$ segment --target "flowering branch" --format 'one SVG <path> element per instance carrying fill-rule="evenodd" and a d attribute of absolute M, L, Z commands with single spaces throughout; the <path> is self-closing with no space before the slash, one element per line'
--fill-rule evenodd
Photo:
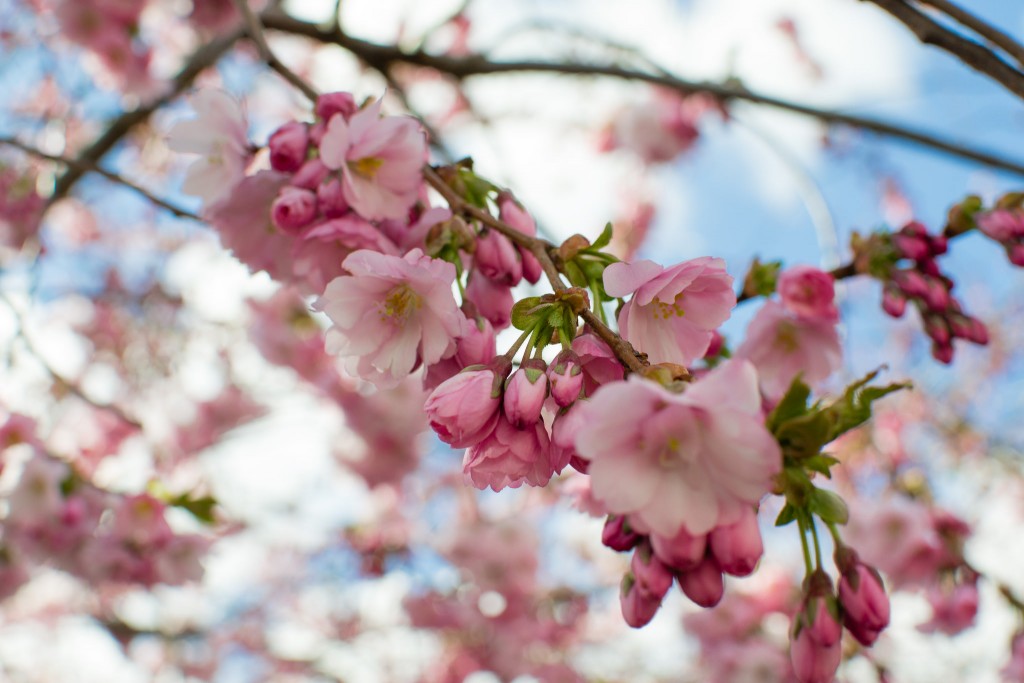
<path fill-rule="evenodd" d="M 923 4 L 928 5 L 947 15 L 1011 56 L 1019 65 L 1024 66 L 1024 47 L 1009 35 L 995 27 L 947 0 L 920 0 Z"/>

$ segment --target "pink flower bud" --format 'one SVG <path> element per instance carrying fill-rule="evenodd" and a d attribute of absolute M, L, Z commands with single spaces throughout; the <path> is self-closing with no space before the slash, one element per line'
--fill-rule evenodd
<path fill-rule="evenodd" d="M 499 213 L 499 219 L 526 235 L 535 236 L 537 232 L 536 225 L 532 217 L 508 194 L 502 194 L 498 199 Z M 542 269 L 539 262 L 533 254 L 524 248 L 517 247 L 521 258 L 522 268 L 522 276 L 532 284 L 536 284 L 542 276 Z"/>
<path fill-rule="evenodd" d="M 575 447 L 575 442 L 578 432 L 586 426 L 583 421 L 585 418 L 584 411 L 580 409 L 581 403 L 577 403 L 566 410 L 560 411 L 553 422 L 551 442 L 552 460 L 555 465 L 556 471 L 561 472 L 565 466 L 570 464 L 580 472 L 586 473 L 590 462 L 578 456 Z"/>
<path fill-rule="evenodd" d="M 699 606 L 707 608 L 713 607 L 719 603 L 724 593 L 724 585 L 722 573 L 716 561 L 713 556 L 708 555 L 694 569 L 677 574 L 677 579 L 684 594 Z"/>
<path fill-rule="evenodd" d="M 294 186 L 313 191 L 317 191 L 319 186 L 329 174 L 330 170 L 317 158 L 306 161 L 292 177 L 290 183 Z"/>
<path fill-rule="evenodd" d="M 929 236 L 928 240 L 931 253 L 934 256 L 945 254 L 948 250 L 948 238 L 940 234 L 938 235 Z"/>
<path fill-rule="evenodd" d="M 792 313 L 804 318 L 820 318 L 833 321 L 838 319 L 838 313 L 834 301 L 834 279 L 832 275 L 817 268 L 803 265 L 790 268 L 782 272 L 779 278 L 777 288 L 785 308 Z"/>
<path fill-rule="evenodd" d="M 637 587 L 635 579 L 631 574 L 627 573 L 623 578 L 620 590 L 620 605 L 624 620 L 630 626 L 634 628 L 640 628 L 651 622 L 661 605 L 661 598 L 645 593 Z"/>
<path fill-rule="evenodd" d="M 929 242 L 925 237 L 914 236 L 897 233 L 892 235 L 892 244 L 903 257 L 915 260 L 923 260 L 931 257 L 932 253 Z"/>
<path fill-rule="evenodd" d="M 740 520 L 731 525 L 715 527 L 709 534 L 709 543 L 711 551 L 723 571 L 734 576 L 746 576 L 752 573 L 763 553 L 763 545 L 756 514 L 752 508 L 745 508 Z"/>
<path fill-rule="evenodd" d="M 938 279 L 932 278 L 926 278 L 926 291 L 923 298 L 931 311 L 939 313 L 946 311 L 949 308 L 951 300 L 950 294 L 944 282 Z"/>
<path fill-rule="evenodd" d="M 285 186 L 271 206 L 271 217 L 275 226 L 287 234 L 296 235 L 312 222 L 317 213 L 317 199 L 315 194 L 307 190 L 291 186 Z"/>
<path fill-rule="evenodd" d="M 899 288 L 887 282 L 883 290 L 882 309 L 889 315 L 895 318 L 901 318 L 906 309 L 906 298 L 901 292 Z"/>
<path fill-rule="evenodd" d="M 306 124 L 298 121 L 291 121 L 278 128 L 271 136 L 268 142 L 271 166 L 274 170 L 287 173 L 297 172 L 306 160 L 309 141 L 308 129 Z"/>
<path fill-rule="evenodd" d="M 519 369 L 513 373 L 506 383 L 503 403 L 506 418 L 517 428 L 523 428 L 536 423 L 540 418 L 544 402 L 547 396 L 548 386 L 544 361 L 537 359 L 524 361 Z"/>
<path fill-rule="evenodd" d="M 915 270 L 902 270 L 894 272 L 892 280 L 899 289 L 908 297 L 924 297 L 928 288 L 925 280 L 921 273 Z"/>
<path fill-rule="evenodd" d="M 704 559 L 707 547 L 707 536 L 703 534 L 695 536 L 690 534 L 683 526 L 676 535 L 670 538 L 651 533 L 652 547 L 661 560 L 678 571 L 689 571 L 695 569 Z"/>
<path fill-rule="evenodd" d="M 477 268 L 482 274 L 496 283 L 509 286 L 515 286 L 523 278 L 522 260 L 519 252 L 509 239 L 495 230 L 488 230 L 477 238 L 474 256 L 474 262 Z"/>
<path fill-rule="evenodd" d="M 807 629 L 801 629 L 791 643 L 791 660 L 795 676 L 800 683 L 831 683 L 834 679 L 837 670 L 841 660 L 841 645 L 838 641 L 830 646 L 824 647 L 815 642 Z"/>
<path fill-rule="evenodd" d="M 854 637 L 864 646 L 871 646 L 875 641 L 882 630 L 888 625 L 890 617 L 890 603 L 878 572 L 873 568 L 858 562 L 852 569 L 843 573 L 839 583 L 839 599 L 843 608 L 843 618 L 844 624 Z"/>
<path fill-rule="evenodd" d="M 647 594 L 661 599 L 665 596 L 672 584 L 674 576 L 671 570 L 655 556 L 648 543 L 644 543 L 635 548 L 631 561 L 631 570 L 636 582 L 636 588 Z"/>
<path fill-rule="evenodd" d="M 466 291 L 466 297 L 476 308 L 479 314 L 488 320 L 497 332 L 509 325 L 511 321 L 511 310 L 514 303 L 511 288 L 493 282 L 488 278 L 479 273 L 474 273 L 470 276 Z"/>
<path fill-rule="evenodd" d="M 929 314 L 924 317 L 924 329 L 927 335 L 932 338 L 937 345 L 942 346 L 949 346 L 952 338 L 949 326 L 944 318 L 937 315 Z"/>
<path fill-rule="evenodd" d="M 934 359 L 944 364 L 950 364 L 954 357 L 954 350 L 951 344 L 940 344 L 936 342 L 932 344 L 931 353 Z"/>
<path fill-rule="evenodd" d="M 336 114 L 340 114 L 347 120 L 357 111 L 358 107 L 352 94 L 347 92 L 336 92 L 321 94 L 317 99 L 315 107 L 315 113 L 317 117 L 323 121 L 328 121 Z"/>
<path fill-rule="evenodd" d="M 446 381 L 436 388 L 428 398 L 424 406 L 429 423 L 441 440 L 456 448 L 464 448 L 476 444 L 493 431 L 498 419 L 502 383 L 509 367 L 501 368 L 499 362 L 493 367 L 465 370 Z"/>
<path fill-rule="evenodd" d="M 901 228 L 900 233 L 910 236 L 923 237 L 928 234 L 926 226 L 919 221 L 910 221 Z"/>
<path fill-rule="evenodd" d="M 1015 244 L 1008 247 L 1007 252 L 1008 258 L 1013 265 L 1020 267 L 1024 267 L 1024 244 Z"/>
<path fill-rule="evenodd" d="M 627 551 L 635 547 L 643 537 L 633 531 L 628 522 L 628 518 L 624 515 L 609 515 L 602 531 L 602 543 L 612 549 L 621 552 Z"/>
<path fill-rule="evenodd" d="M 467 326 L 467 331 L 457 342 L 456 360 L 464 367 L 472 365 L 485 365 L 491 362 L 496 356 L 496 340 L 493 326 L 485 319 L 471 320 Z"/>
<path fill-rule="evenodd" d="M 317 187 L 317 197 L 319 204 L 320 211 L 328 218 L 334 218 L 342 216 L 349 210 L 349 206 L 343 195 L 342 185 L 339 179 L 331 177 Z"/>
<path fill-rule="evenodd" d="M 979 213 L 975 216 L 976 225 L 982 233 L 996 241 L 1005 243 L 1017 237 L 1024 235 L 1024 212 L 1010 210 L 998 209 L 991 211 Z"/>
<path fill-rule="evenodd" d="M 547 371 L 551 387 L 551 396 L 560 407 L 565 407 L 574 403 L 580 395 L 583 386 L 584 378 L 582 372 L 582 362 L 577 354 L 571 350 L 566 350 L 559 353 Z"/>

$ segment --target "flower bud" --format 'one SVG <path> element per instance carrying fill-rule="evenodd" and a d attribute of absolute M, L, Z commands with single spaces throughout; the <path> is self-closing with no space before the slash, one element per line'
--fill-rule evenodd
<path fill-rule="evenodd" d="M 662 561 L 679 571 L 689 571 L 695 569 L 704 559 L 707 547 L 707 536 L 702 534 L 697 536 L 691 535 L 685 527 L 681 527 L 678 533 L 673 537 L 666 537 L 651 533 L 651 540 L 654 551 Z"/>
<path fill-rule="evenodd" d="M 892 281 L 907 297 L 924 297 L 928 289 L 927 284 L 921 273 L 915 270 L 901 270 L 895 272 L 892 277 Z"/>
<path fill-rule="evenodd" d="M 633 531 L 628 522 L 628 518 L 624 515 L 608 515 L 602 533 L 602 543 L 611 549 L 622 552 L 632 549 L 640 542 L 642 536 Z"/>
<path fill-rule="evenodd" d="M 946 311 L 949 307 L 951 299 L 950 294 L 944 283 L 940 280 L 933 278 L 925 278 L 926 290 L 923 298 L 931 311 L 939 313 Z"/>
<path fill-rule="evenodd" d="M 1015 244 L 1007 247 L 1007 252 L 1008 258 L 1013 265 L 1020 267 L 1024 267 L 1024 244 Z"/>
<path fill-rule="evenodd" d="M 317 196 L 311 191 L 291 186 L 285 186 L 273 203 L 271 209 L 271 217 L 275 226 L 287 234 L 296 235 L 312 222 L 317 212 Z"/>
<path fill-rule="evenodd" d="M 515 427 L 520 428 L 534 424 L 540 419 L 542 409 L 547 396 L 548 386 L 544 361 L 537 359 L 523 361 L 521 368 L 513 373 L 506 383 L 503 404 L 506 417 Z"/>
<path fill-rule="evenodd" d="M 656 557 L 648 543 L 642 543 L 634 551 L 631 561 L 631 571 L 636 581 L 636 588 L 651 596 L 663 598 L 673 583 L 673 574 L 669 568 Z"/>
<path fill-rule="evenodd" d="M 812 639 L 807 629 L 801 629 L 795 636 L 791 644 L 791 660 L 795 676 L 800 683 L 831 683 L 834 679 L 837 670 L 841 660 L 841 643 L 837 642 L 829 646 L 822 646 Z"/>
<path fill-rule="evenodd" d="M 803 265 L 784 270 L 779 277 L 777 287 L 783 306 L 792 313 L 802 318 L 820 318 L 834 321 L 839 317 L 834 301 L 834 279 L 831 274 L 814 267 Z"/>
<path fill-rule="evenodd" d="M 514 199 L 511 195 L 504 193 L 498 198 L 499 219 L 526 235 L 535 236 L 537 232 L 536 225 L 533 219 Z M 523 278 L 532 284 L 536 284 L 540 280 L 543 271 L 538 260 L 528 249 L 517 247 L 521 260 L 521 270 Z"/>
<path fill-rule="evenodd" d="M 948 249 L 948 238 L 941 234 L 937 235 L 933 235 L 928 237 L 929 247 L 932 255 L 935 256 L 941 255 L 947 253 Z"/>
<path fill-rule="evenodd" d="M 578 408 L 583 404 L 578 403 L 565 410 L 558 412 L 552 425 L 551 443 L 552 459 L 558 472 L 562 471 L 566 465 L 571 465 L 579 471 L 585 474 L 589 466 L 589 461 L 580 457 L 576 451 L 575 444 L 576 436 L 585 426 L 583 421 L 585 417 L 583 411 Z"/>
<path fill-rule="evenodd" d="M 877 570 L 858 561 L 852 568 L 843 572 L 839 584 L 839 599 L 843 608 L 843 618 L 844 624 L 854 637 L 864 646 L 871 646 L 875 641 L 882 630 L 888 625 L 890 617 L 890 603 Z"/>
<path fill-rule="evenodd" d="M 763 553 L 763 545 L 756 514 L 752 508 L 744 508 L 740 520 L 730 525 L 717 527 L 710 532 L 708 538 L 710 549 L 723 572 L 739 577 L 746 576 L 752 573 Z"/>
<path fill-rule="evenodd" d="M 941 316 L 929 314 L 924 317 L 924 327 L 926 334 L 934 340 L 937 346 L 946 346 L 950 345 L 952 339 L 949 326 L 945 319 Z"/>
<path fill-rule="evenodd" d="M 343 195 L 342 186 L 341 181 L 337 178 L 329 178 L 317 187 L 317 197 L 319 204 L 320 211 L 328 218 L 334 218 L 342 216 L 349 210 L 349 206 Z"/>
<path fill-rule="evenodd" d="M 707 608 L 713 607 L 719 603 L 724 593 L 724 583 L 722 573 L 714 557 L 709 554 L 694 569 L 677 574 L 677 579 L 684 594 L 699 606 Z"/>
<path fill-rule="evenodd" d="M 511 311 L 514 304 L 511 288 L 495 283 L 488 278 L 479 273 L 474 273 L 470 276 L 466 291 L 466 297 L 476 308 L 479 314 L 487 319 L 496 331 L 509 327 L 511 320 Z"/>
<path fill-rule="evenodd" d="M 620 589 L 620 605 L 623 617 L 627 624 L 634 628 L 641 628 L 651 621 L 661 605 L 661 598 L 645 593 L 636 586 L 636 581 L 632 574 L 626 573 L 623 578 Z"/>
<path fill-rule="evenodd" d="M 321 94 L 317 99 L 315 107 L 315 113 L 318 118 L 324 121 L 328 121 L 336 114 L 340 114 L 347 120 L 355 113 L 358 108 L 353 95 L 347 92 L 336 92 Z"/>
<path fill-rule="evenodd" d="M 306 160 L 309 137 L 306 124 L 298 121 L 291 121 L 278 128 L 271 136 L 268 142 L 268 146 L 270 150 L 270 164 L 274 170 L 287 173 L 297 172 Z"/>
<path fill-rule="evenodd" d="M 887 283 L 884 288 L 883 292 L 882 307 L 887 314 L 895 318 L 900 318 L 905 313 L 907 300 L 898 287 Z"/>
<path fill-rule="evenodd" d="M 490 229 L 477 238 L 474 256 L 474 262 L 479 272 L 496 283 L 509 286 L 513 286 L 519 283 L 523 276 L 522 261 L 519 252 L 509 239 L 495 230 Z"/>
<path fill-rule="evenodd" d="M 290 185 L 313 191 L 317 191 L 318 187 L 330 173 L 330 169 L 325 166 L 319 158 L 307 160 L 292 177 L 290 181 Z"/>
<path fill-rule="evenodd" d="M 891 236 L 893 245 L 900 254 L 903 257 L 915 260 L 922 260 L 931 257 L 932 254 L 929 243 L 925 238 L 897 233 Z"/>
<path fill-rule="evenodd" d="M 441 440 L 456 448 L 464 448 L 478 443 L 494 429 L 498 419 L 501 393 L 501 385 L 508 372 L 508 361 L 502 359 L 492 367 L 465 370 L 439 385 L 428 398 L 424 406 L 429 423 Z"/>
<path fill-rule="evenodd" d="M 950 364 L 954 357 L 954 350 L 951 344 L 940 344 L 936 342 L 932 344 L 931 353 L 934 359 L 944 364 Z"/>
<path fill-rule="evenodd" d="M 560 407 L 569 406 L 577 400 L 582 390 L 584 378 L 582 372 L 582 363 L 578 355 L 573 350 L 566 350 L 559 353 L 547 371 L 551 387 L 551 396 Z"/>
<path fill-rule="evenodd" d="M 476 320 L 470 319 L 466 333 L 457 340 L 456 360 L 464 367 L 480 364 L 485 365 L 491 362 L 496 357 L 496 340 L 493 326 L 485 319 Z"/>

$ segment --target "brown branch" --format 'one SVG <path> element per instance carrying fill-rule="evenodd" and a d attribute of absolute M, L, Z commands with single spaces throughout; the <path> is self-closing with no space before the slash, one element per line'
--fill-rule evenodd
<path fill-rule="evenodd" d="M 944 13 L 1006 53 L 1014 59 L 1019 65 L 1024 66 L 1024 47 L 1011 36 L 947 0 L 918 0 L 923 4 L 930 6 Z"/>
<path fill-rule="evenodd" d="M 685 94 L 706 93 L 725 101 L 744 101 L 784 110 L 817 119 L 829 125 L 843 125 L 862 130 L 1024 176 L 1024 162 L 1004 157 L 923 132 L 877 119 L 814 107 L 751 91 L 739 85 L 687 80 L 661 73 L 652 73 L 609 65 L 577 63 L 558 63 L 528 60 L 518 61 L 493 61 L 481 55 L 458 57 L 430 54 L 422 51 L 406 52 L 396 47 L 382 45 L 354 38 L 337 29 L 326 29 L 279 12 L 269 12 L 262 14 L 265 28 L 303 36 L 319 42 L 341 46 L 377 70 L 387 69 L 392 63 L 403 63 L 429 68 L 459 80 L 475 76 L 508 73 L 546 73 L 563 75 L 592 76 L 650 83 Z"/>
<path fill-rule="evenodd" d="M 257 48 L 263 61 L 286 80 L 290 84 L 304 94 L 311 102 L 315 102 L 319 95 L 316 90 L 279 60 L 271 49 L 266 39 L 260 18 L 255 14 L 249 6 L 248 0 L 233 0 L 236 8 L 241 14 L 246 24 L 246 32 Z"/>
<path fill-rule="evenodd" d="M 206 44 L 195 51 L 171 82 L 170 88 L 162 95 L 151 101 L 134 109 L 123 113 L 109 125 L 105 131 L 90 145 L 76 156 L 82 164 L 94 166 L 133 128 L 148 119 L 151 114 L 171 101 L 188 88 L 197 76 L 204 70 L 215 63 L 244 33 L 243 27 L 239 27 Z M 72 187 L 88 169 L 83 167 L 70 165 L 68 170 L 57 179 L 53 192 L 47 203 L 51 205 L 68 194 Z"/>
<path fill-rule="evenodd" d="M 154 195 L 149 191 L 117 174 L 99 167 L 93 163 L 47 153 L 11 137 L 0 136 L 0 144 L 11 146 L 25 153 L 35 157 L 63 164 L 70 169 L 76 169 L 82 173 L 94 173 L 123 186 L 135 192 L 153 204 L 168 211 L 179 218 L 188 218 L 193 220 L 200 221 L 200 217 L 194 213 L 182 208 Z"/>
<path fill-rule="evenodd" d="M 922 43 L 932 45 L 946 51 L 977 71 L 988 76 L 1019 97 L 1024 99 L 1024 73 L 1015 69 L 1004 61 L 996 54 L 981 44 L 968 39 L 938 23 L 903 0 L 865 0 L 876 5 L 896 18 L 915 34 Z"/>

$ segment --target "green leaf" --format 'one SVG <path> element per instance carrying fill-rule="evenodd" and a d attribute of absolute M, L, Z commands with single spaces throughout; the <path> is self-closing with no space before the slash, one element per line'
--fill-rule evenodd
<path fill-rule="evenodd" d="M 217 503 L 216 499 L 208 495 L 196 498 L 192 498 L 190 493 L 184 493 L 168 501 L 169 505 L 183 509 L 189 512 L 198 520 L 207 524 L 213 524 L 215 521 L 213 511 Z"/>
<path fill-rule="evenodd" d="M 783 451 L 784 456 L 792 459 L 801 460 L 818 455 L 822 447 L 831 440 L 829 436 L 831 426 L 827 416 L 820 412 L 813 412 L 787 420 L 775 430 L 775 435 Z"/>
<path fill-rule="evenodd" d="M 796 520 L 797 516 L 797 510 L 791 505 L 788 502 L 782 509 L 776 519 L 774 525 L 778 527 L 786 526 Z"/>
<path fill-rule="evenodd" d="M 860 380 L 850 385 L 841 397 L 826 408 L 823 412 L 828 415 L 831 426 L 828 441 L 832 441 L 839 436 L 864 423 L 871 417 L 873 402 L 887 395 L 899 390 L 910 387 L 911 383 L 897 383 L 876 387 L 865 386 L 877 376 L 880 370 L 875 370 Z"/>
<path fill-rule="evenodd" d="M 774 433 L 779 426 L 786 421 L 807 413 L 807 402 L 811 392 L 810 386 L 802 382 L 801 376 L 797 375 L 778 404 L 768 417 L 766 421 L 766 427 Z"/>
<path fill-rule="evenodd" d="M 588 249 L 588 251 L 597 251 L 602 249 L 610 244 L 613 234 L 612 224 L 608 222 L 601 233 Z"/>
<path fill-rule="evenodd" d="M 540 321 L 542 316 L 547 315 L 546 306 L 541 307 L 542 302 L 541 297 L 527 297 L 515 303 L 511 312 L 511 322 L 515 328 L 524 331 L 536 326 Z"/>
<path fill-rule="evenodd" d="M 831 467 L 839 463 L 839 460 L 831 456 L 824 454 L 820 454 L 806 459 L 802 464 L 808 469 L 820 473 L 831 479 Z"/>
<path fill-rule="evenodd" d="M 833 524 L 845 525 L 849 518 L 848 508 L 844 500 L 837 494 L 831 491 L 823 489 L 815 489 L 811 494 L 809 506 L 810 511 L 815 514 L 826 523 Z"/>

